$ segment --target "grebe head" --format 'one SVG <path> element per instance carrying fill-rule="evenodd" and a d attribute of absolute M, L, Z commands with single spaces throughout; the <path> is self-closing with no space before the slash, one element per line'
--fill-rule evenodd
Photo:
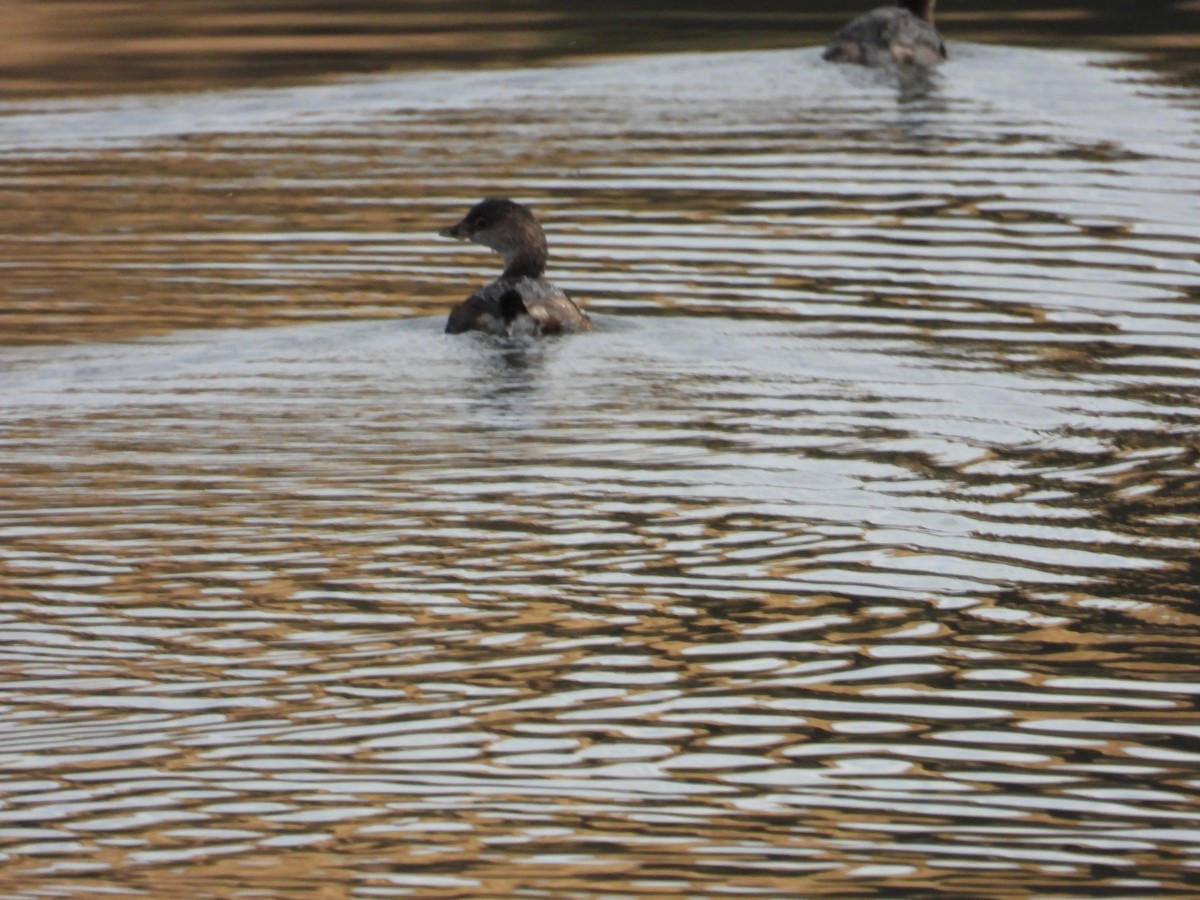
<path fill-rule="evenodd" d="M 501 256 L 505 264 L 504 277 L 540 277 L 544 270 L 548 254 L 547 244 L 544 232 L 531 211 L 527 207 L 508 199 L 488 198 L 473 206 L 459 223 L 439 230 L 441 236 L 470 241 L 490 248 Z"/>
<path fill-rule="evenodd" d="M 898 0 L 898 5 L 907 9 L 914 15 L 932 25 L 934 18 L 934 12 L 936 4 L 936 0 Z"/>

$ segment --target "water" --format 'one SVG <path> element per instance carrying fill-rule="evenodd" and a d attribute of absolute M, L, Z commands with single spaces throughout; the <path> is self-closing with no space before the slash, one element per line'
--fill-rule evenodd
<path fill-rule="evenodd" d="M 372 897 L 1193 896 L 1199 858 L 1196 691 L 1200 276 L 1196 255 L 1200 142 L 1195 94 L 1165 86 L 1124 58 L 957 43 L 944 71 L 918 84 L 819 63 L 817 50 L 639 57 L 508 72 L 395 75 L 305 87 L 11 105 L 0 121 L 5 346 L 0 349 L 2 656 L 0 823 L 6 896 Z M 551 235 L 551 274 L 595 316 L 596 333 L 530 344 L 440 333 L 447 308 L 498 270 L 487 251 L 438 239 L 435 232 L 487 194 L 513 195 L 534 205 Z"/>

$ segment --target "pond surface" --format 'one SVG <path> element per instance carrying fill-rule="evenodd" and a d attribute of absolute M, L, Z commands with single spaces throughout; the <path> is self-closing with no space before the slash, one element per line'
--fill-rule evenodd
<path fill-rule="evenodd" d="M 395 75 L 316 86 L 11 105 L 0 118 L 0 222 L 5 230 L 0 467 L 0 848 L 6 897 L 373 897 L 1194 896 L 1200 863 L 1200 719 L 1196 716 L 1200 525 L 1200 125 L 1195 94 L 1164 86 L 1123 57 L 955 43 L 950 64 L 924 82 L 820 63 L 818 49 L 634 57 L 529 70 Z M 551 275 L 595 315 L 596 333 L 533 343 L 441 334 L 446 309 L 499 270 L 488 251 L 435 236 L 484 195 L 512 195 L 537 209 L 551 238 Z"/>

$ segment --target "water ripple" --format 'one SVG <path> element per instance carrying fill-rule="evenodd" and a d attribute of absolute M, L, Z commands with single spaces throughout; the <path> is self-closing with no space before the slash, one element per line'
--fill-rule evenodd
<path fill-rule="evenodd" d="M 605 896 L 1122 894 L 1191 896 L 1197 828 L 1195 726 L 1198 284 L 1195 182 L 1200 171 L 1195 101 L 1103 56 L 962 45 L 940 75 L 916 85 L 818 64 L 816 51 L 647 57 L 537 70 L 377 78 L 306 88 L 106 100 L 69 108 L 7 108 L 0 122 L 6 293 L 0 417 L 0 669 L 0 845 L 8 894 L 226 896 L 231 880 L 281 896 L 305 896 L 318 883 L 370 896 Z M 494 271 L 487 254 L 433 237 L 474 199 L 502 192 L 533 202 L 551 234 L 553 275 L 596 315 L 594 335 L 533 345 L 440 334 L 444 310 Z"/>

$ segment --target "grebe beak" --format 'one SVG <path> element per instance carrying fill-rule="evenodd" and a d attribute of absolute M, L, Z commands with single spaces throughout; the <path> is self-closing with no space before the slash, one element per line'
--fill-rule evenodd
<path fill-rule="evenodd" d="M 470 231 L 464 219 L 454 225 L 443 228 L 438 231 L 439 236 L 463 240 L 469 240 L 471 236 Z"/>

